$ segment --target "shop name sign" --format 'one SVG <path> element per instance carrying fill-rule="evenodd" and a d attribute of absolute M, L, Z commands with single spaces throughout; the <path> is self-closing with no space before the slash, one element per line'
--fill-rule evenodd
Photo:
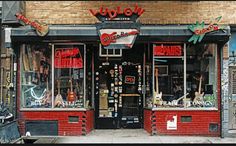
<path fill-rule="evenodd" d="M 37 35 L 42 36 L 48 35 L 46 34 L 49 32 L 49 28 L 47 24 L 41 23 L 36 20 L 37 21 L 32 21 L 27 18 L 23 15 L 19 13 L 16 13 L 15 15 L 17 19 L 23 22 L 27 25 L 31 25 L 34 29 L 35 28 Z"/>
<path fill-rule="evenodd" d="M 81 54 L 79 48 L 59 48 L 61 49 L 57 49 L 55 53 L 54 62 L 55 68 L 83 68 L 83 62 Z"/>
<path fill-rule="evenodd" d="M 154 56 L 181 56 L 182 54 L 182 49 L 181 45 L 167 45 L 169 46 L 163 45 L 157 45 L 159 46 L 154 46 L 153 52 L 154 54 Z"/>
<path fill-rule="evenodd" d="M 89 9 L 89 10 L 93 16 L 97 17 L 100 21 L 113 20 L 131 20 L 135 21 L 138 17 L 142 15 L 145 10 L 137 5 L 136 3 L 135 6 L 132 8 L 129 7 L 125 8 L 122 9 L 120 6 L 118 6 L 114 9 L 110 9 L 106 7 L 107 8 L 100 7 L 100 9 L 98 10 Z M 132 17 L 133 16 L 135 17 Z"/>
<path fill-rule="evenodd" d="M 215 18 L 213 21 L 212 20 L 208 26 L 205 26 L 204 20 L 201 24 L 197 21 L 195 25 L 192 25 L 188 26 L 188 30 L 189 29 L 194 33 L 192 37 L 187 41 L 189 42 L 193 42 L 193 44 L 196 44 L 197 40 L 198 42 L 202 42 L 201 41 L 205 35 L 206 33 L 215 32 L 220 30 L 224 31 L 225 26 L 223 25 L 218 25 L 217 23 L 221 20 L 222 16 Z"/>
<path fill-rule="evenodd" d="M 99 30 L 100 34 L 100 39 L 101 43 L 104 47 L 106 49 L 119 49 L 123 47 L 120 45 L 124 45 L 124 47 L 131 48 L 132 48 L 134 41 L 136 38 L 137 34 L 139 34 L 139 31 L 136 29 L 101 29 Z"/>

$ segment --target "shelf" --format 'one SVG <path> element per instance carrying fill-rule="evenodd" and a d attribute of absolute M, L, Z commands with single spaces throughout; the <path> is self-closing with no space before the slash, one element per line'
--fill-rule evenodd
<path fill-rule="evenodd" d="M 120 94 L 120 96 L 141 96 L 138 94 Z"/>

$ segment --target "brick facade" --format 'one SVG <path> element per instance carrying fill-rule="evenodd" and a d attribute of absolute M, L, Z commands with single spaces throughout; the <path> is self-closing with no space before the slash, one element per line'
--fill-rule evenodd
<path fill-rule="evenodd" d="M 205 21 L 207 24 L 212 19 L 222 15 L 221 23 L 226 24 L 236 24 L 236 16 L 235 12 L 236 6 L 236 1 L 138 1 L 140 2 L 134 1 L 76 1 L 78 2 L 70 1 L 26 1 L 26 16 L 32 20 L 38 20 L 44 22 L 48 24 L 93 24 L 97 22 L 97 20 L 89 11 L 89 9 L 99 10 L 101 6 L 106 7 L 110 9 L 115 9 L 119 4 L 122 8 L 129 7 L 133 8 L 136 3 L 141 7 L 145 9 L 145 11 L 139 19 L 141 23 L 146 24 L 191 24 L 197 21 Z"/>

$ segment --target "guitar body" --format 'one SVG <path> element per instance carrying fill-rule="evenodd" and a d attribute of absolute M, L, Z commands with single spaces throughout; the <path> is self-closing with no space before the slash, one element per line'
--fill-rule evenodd
<path fill-rule="evenodd" d="M 64 103 L 63 99 L 61 94 L 57 94 L 55 100 L 55 105 L 53 106 L 57 107 L 61 107 L 60 106 L 64 107 L 65 106 Z"/>
<path fill-rule="evenodd" d="M 48 25 L 44 23 L 40 23 L 40 22 L 36 20 L 34 21 L 40 25 L 40 30 L 36 29 L 36 33 L 40 36 L 44 36 L 48 34 L 49 30 L 49 26 Z"/>
<path fill-rule="evenodd" d="M 199 92 L 195 92 L 195 97 L 193 102 L 195 103 L 200 102 L 204 101 L 203 100 L 203 98 L 204 92 L 200 94 Z"/>
<path fill-rule="evenodd" d="M 75 93 L 72 91 L 71 90 L 68 94 L 67 99 L 67 101 L 71 102 L 75 101 Z"/>

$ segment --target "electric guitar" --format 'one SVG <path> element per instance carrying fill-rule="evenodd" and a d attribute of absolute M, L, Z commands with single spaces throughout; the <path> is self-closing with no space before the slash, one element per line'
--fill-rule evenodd
<path fill-rule="evenodd" d="M 58 94 L 56 95 L 55 102 L 54 106 L 57 107 L 61 107 L 59 106 L 65 107 L 65 105 L 61 94 L 60 93 L 60 82 L 58 79 L 57 82 L 58 88 L 57 86 L 58 90 Z"/>
<path fill-rule="evenodd" d="M 52 96 L 48 86 L 48 79 L 47 77 L 46 91 L 45 97 L 42 101 L 43 106 L 44 105 L 52 103 L 51 102 L 51 96 Z"/>
<path fill-rule="evenodd" d="M 199 85 L 198 92 L 195 92 L 195 97 L 193 101 L 195 103 L 200 102 L 198 101 L 202 102 L 203 100 L 203 98 L 204 92 L 201 93 L 201 88 L 202 80 L 202 76 L 201 74 L 200 79 Z"/>
<path fill-rule="evenodd" d="M 70 84 L 70 91 L 68 93 L 67 100 L 68 102 L 72 102 L 75 101 L 75 96 L 76 96 L 74 92 L 73 91 L 73 86 L 72 88 L 73 83 L 72 85 L 72 79 L 69 80 Z"/>
<path fill-rule="evenodd" d="M 39 21 L 35 20 L 34 22 L 38 24 L 38 26 L 41 26 L 38 28 L 34 28 L 36 29 L 36 33 L 40 36 L 44 36 L 48 34 L 49 30 L 49 26 L 48 25 L 44 23 L 40 23 Z"/>
<path fill-rule="evenodd" d="M 156 84 L 156 91 L 154 91 L 153 104 L 156 105 L 162 105 L 162 100 L 163 102 L 162 97 L 162 92 L 159 93 L 159 89 L 158 85 L 159 87 L 158 82 L 158 69 L 155 69 Z"/>
<path fill-rule="evenodd" d="M 171 101 L 171 104 L 177 106 L 179 101 L 189 94 L 189 93 L 186 94 L 176 100 Z"/>

